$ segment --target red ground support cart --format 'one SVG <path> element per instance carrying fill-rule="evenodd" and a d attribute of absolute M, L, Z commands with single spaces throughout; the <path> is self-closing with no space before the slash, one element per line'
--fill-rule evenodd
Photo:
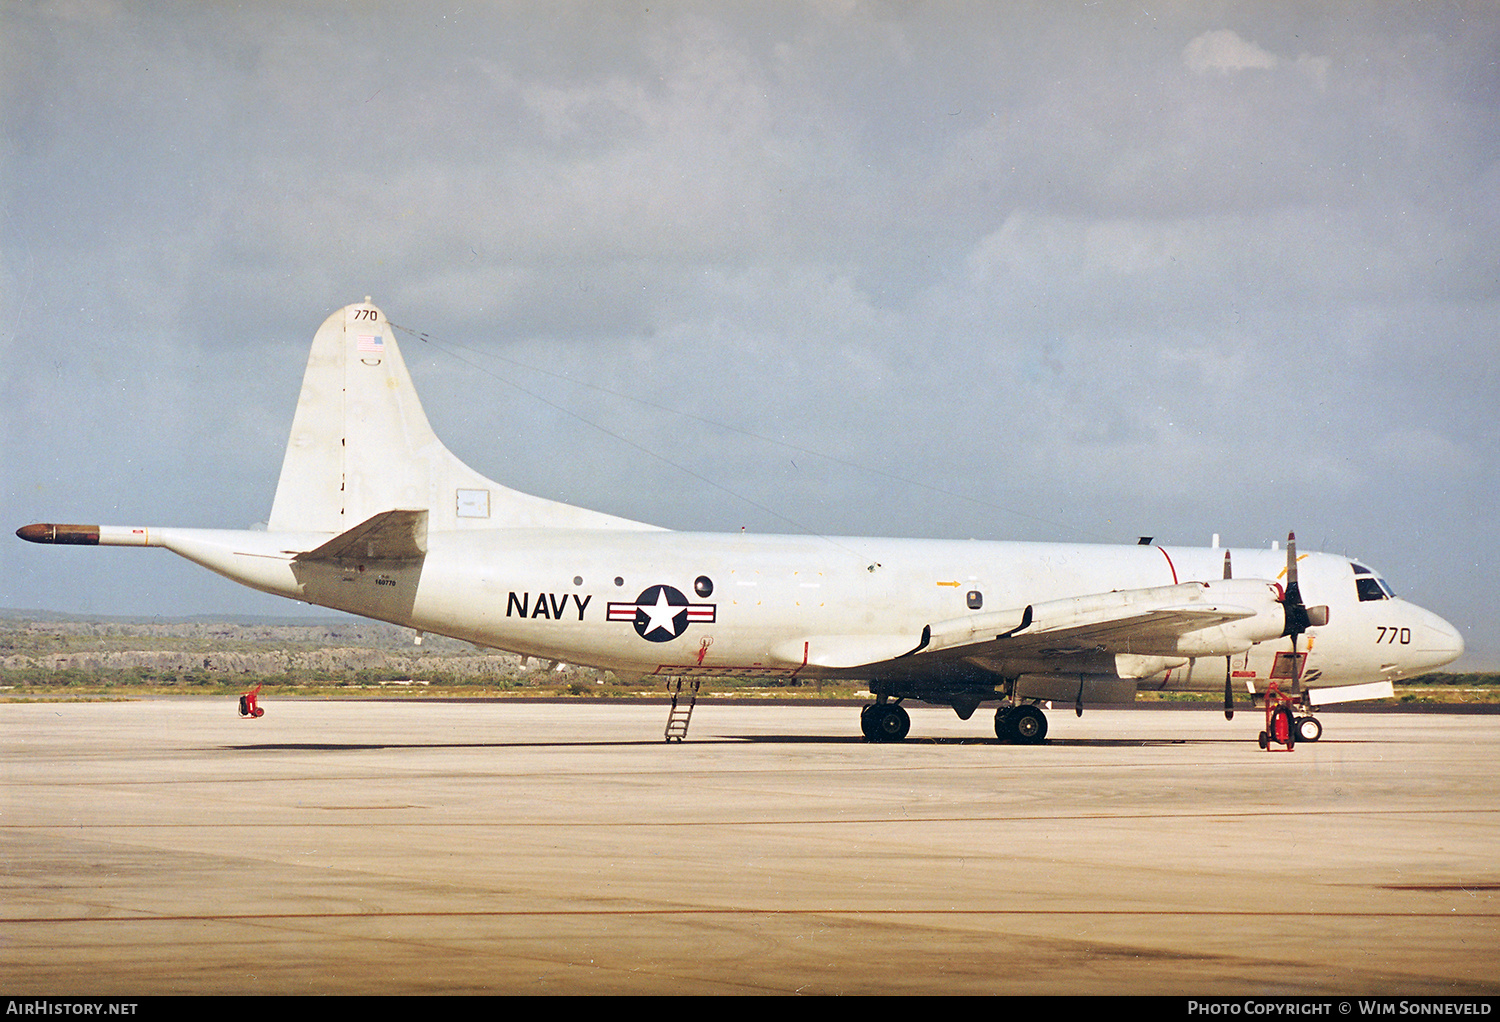
<path fill-rule="evenodd" d="M 239 712 L 241 717 L 254 718 L 261 717 L 265 711 L 257 705 L 257 697 L 262 686 L 258 685 L 253 689 L 242 695 L 239 701 Z"/>
<path fill-rule="evenodd" d="M 1268 751 L 1294 751 L 1297 738 L 1298 724 L 1294 714 L 1295 701 L 1293 696 L 1282 693 L 1277 682 L 1271 681 L 1264 694 L 1266 725 L 1258 738 L 1261 749 Z M 1278 744 L 1281 748 L 1273 749 Z"/>

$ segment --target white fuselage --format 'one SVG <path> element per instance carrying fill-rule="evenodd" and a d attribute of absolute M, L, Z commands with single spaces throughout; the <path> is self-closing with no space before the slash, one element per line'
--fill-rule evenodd
<path fill-rule="evenodd" d="M 292 556 L 320 538 L 291 534 L 153 528 L 146 545 L 165 546 L 222 574 L 265 591 L 525 655 L 637 674 L 671 674 L 686 669 L 729 675 L 870 676 L 856 663 L 896 658 L 920 642 L 919 622 L 938 622 L 1096 593 L 1220 579 L 1225 550 L 1204 548 L 538 529 L 432 533 L 420 563 L 296 564 Z M 1436 615 L 1397 598 L 1358 599 L 1351 561 L 1324 553 L 1298 558 L 1304 602 L 1329 607 L 1328 624 L 1309 629 L 1300 646 L 1309 653 L 1304 671 L 1326 685 L 1394 679 L 1447 663 L 1463 648 L 1456 630 Z M 1259 643 L 1231 658 L 1237 688 L 1261 689 L 1277 652 L 1291 649 L 1289 638 Z M 1224 657 L 1211 666 L 1191 662 L 1140 680 L 1142 687 L 1222 688 Z M 1234 576 L 1275 581 L 1286 572 L 1284 551 L 1233 550 Z M 1005 673 L 1075 672 L 1079 662 L 1058 656 L 1057 663 L 986 664 Z"/>

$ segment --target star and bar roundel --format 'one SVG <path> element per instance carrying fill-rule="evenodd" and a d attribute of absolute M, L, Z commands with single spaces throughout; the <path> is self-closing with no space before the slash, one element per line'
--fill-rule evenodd
<path fill-rule="evenodd" d="M 715 623 L 716 605 L 709 603 L 691 603 L 686 595 L 676 588 L 666 585 L 654 585 L 645 589 L 635 602 L 609 602 L 607 609 L 607 621 L 632 621 L 636 631 L 644 639 L 654 642 L 667 642 L 680 636 L 691 623 Z"/>

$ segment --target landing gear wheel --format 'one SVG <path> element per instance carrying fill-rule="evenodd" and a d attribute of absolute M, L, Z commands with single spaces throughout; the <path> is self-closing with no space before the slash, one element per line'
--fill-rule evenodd
<path fill-rule="evenodd" d="M 861 714 L 861 729 L 868 739 L 875 742 L 900 742 L 907 736 L 910 728 L 910 718 L 906 711 L 898 705 L 893 703 L 869 705 Z"/>
<path fill-rule="evenodd" d="M 1299 741 L 1312 742 L 1317 742 L 1321 737 L 1323 729 L 1321 724 L 1315 717 L 1310 716 L 1295 719 L 1295 732 Z"/>
<path fill-rule="evenodd" d="M 1012 707 L 1002 706 L 996 709 L 994 728 L 997 738 L 1004 743 L 1012 740 L 1012 733 L 1009 726 L 1009 717 Z"/>
<path fill-rule="evenodd" d="M 1048 728 L 1048 722 L 1040 708 L 1032 705 L 1023 705 L 997 710 L 995 725 L 996 736 L 1002 741 L 1024 744 L 1039 744 L 1044 741 Z"/>
<path fill-rule="evenodd" d="M 1048 722 L 1043 712 L 1036 706 L 1027 705 L 1016 708 L 1010 715 L 1009 724 L 1016 741 L 1025 744 L 1040 744 L 1044 741 L 1048 728 Z"/>

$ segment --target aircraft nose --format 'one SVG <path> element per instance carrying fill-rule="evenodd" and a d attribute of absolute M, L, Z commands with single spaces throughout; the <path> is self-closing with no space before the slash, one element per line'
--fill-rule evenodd
<path fill-rule="evenodd" d="M 1445 648 L 1448 658 L 1445 663 L 1454 661 L 1461 656 L 1465 649 L 1465 642 L 1457 628 L 1445 620 L 1439 619 L 1441 630 L 1447 642 Z"/>
<path fill-rule="evenodd" d="M 1464 639 L 1456 627 L 1436 615 L 1428 613 L 1423 625 L 1421 650 L 1431 667 L 1439 667 L 1451 663 L 1463 654 L 1465 647 Z"/>

